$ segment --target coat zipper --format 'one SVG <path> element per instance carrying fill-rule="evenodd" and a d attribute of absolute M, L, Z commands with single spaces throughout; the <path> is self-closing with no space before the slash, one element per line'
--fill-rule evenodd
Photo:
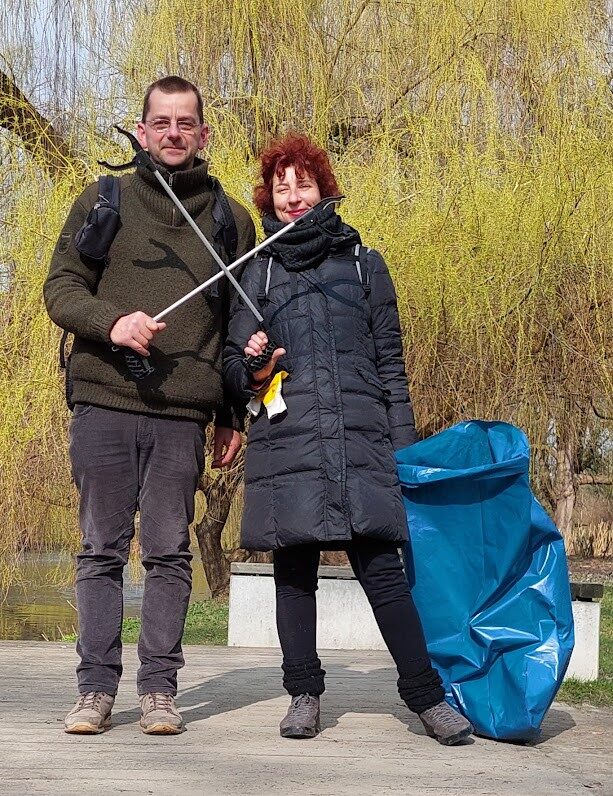
<path fill-rule="evenodd" d="M 339 430 L 339 451 L 341 462 L 341 499 L 344 512 L 349 520 L 348 509 L 346 495 L 346 473 L 347 469 L 346 460 L 346 447 L 343 408 L 338 367 L 338 362 L 335 338 L 335 330 L 327 294 L 320 288 L 321 293 L 325 301 L 328 318 L 328 322 L 332 367 L 338 416 Z"/>
<path fill-rule="evenodd" d="M 342 509 L 349 527 L 351 530 L 351 522 L 347 503 L 346 488 L 346 474 L 347 470 L 345 433 L 342 401 L 335 336 L 334 325 L 328 297 L 316 278 L 311 279 L 304 274 L 306 281 L 316 288 L 324 300 L 328 323 L 332 369 L 339 427 L 339 451 L 341 467 L 341 501 Z M 312 323 L 312 314 L 309 309 L 311 340 L 311 348 L 314 358 L 314 347 Z"/>
<path fill-rule="evenodd" d="M 326 459 L 323 445 L 321 423 L 321 409 L 317 384 L 317 370 L 315 364 L 315 345 L 314 340 L 313 317 L 311 310 L 311 306 L 310 291 L 307 290 L 305 298 L 307 303 L 307 316 L 309 320 L 309 328 L 311 359 L 311 363 L 315 393 L 315 398 L 317 409 L 317 427 L 320 453 L 321 459 L 326 477 L 329 476 L 326 464 Z M 323 516 L 325 537 L 328 538 L 328 496 L 327 489 L 324 493 L 324 507 Z M 305 276 L 306 283 L 310 284 L 310 280 Z"/>

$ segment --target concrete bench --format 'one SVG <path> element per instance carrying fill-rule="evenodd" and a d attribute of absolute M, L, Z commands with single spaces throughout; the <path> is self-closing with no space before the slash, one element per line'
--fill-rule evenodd
<path fill-rule="evenodd" d="M 386 648 L 366 597 L 350 567 L 320 566 L 318 571 L 319 585 L 317 596 L 317 640 L 319 649 L 339 649 L 374 650 Z M 233 563 L 231 567 L 228 639 L 228 646 L 265 647 L 279 647 L 275 618 L 275 594 L 272 564 L 255 564 Z"/>
<path fill-rule="evenodd" d="M 604 584 L 592 583 L 581 583 L 571 582 L 572 609 L 573 613 L 575 633 L 575 645 L 565 677 L 588 681 L 597 679 L 599 667 L 600 606 L 599 600 L 604 595 Z"/>
<path fill-rule="evenodd" d="M 317 636 L 319 649 L 362 650 L 380 650 L 386 648 L 367 600 L 351 569 L 347 567 L 324 566 L 319 568 L 319 588 L 317 596 Z M 233 563 L 231 567 L 229 611 L 228 645 L 240 647 L 279 647 L 276 628 L 274 607 L 275 603 L 273 569 L 271 564 L 255 564 Z M 586 680 L 598 679 L 600 604 L 596 601 L 603 595 L 603 586 L 599 584 L 573 584 L 572 589 L 576 643 L 566 676 Z"/>

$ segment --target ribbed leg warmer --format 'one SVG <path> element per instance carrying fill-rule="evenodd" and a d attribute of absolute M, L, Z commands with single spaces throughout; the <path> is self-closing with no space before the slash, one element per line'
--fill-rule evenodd
<path fill-rule="evenodd" d="M 292 697 L 307 693 L 315 696 L 319 696 L 325 691 L 324 679 L 326 672 L 322 669 L 319 657 L 315 657 L 289 663 L 283 662 L 282 669 L 284 674 L 283 679 L 283 685 L 286 690 Z"/>
<path fill-rule="evenodd" d="M 399 695 L 410 710 L 419 714 L 444 700 L 444 691 L 440 676 L 431 664 L 429 658 L 423 660 L 423 667 L 421 671 L 410 676 L 400 676 L 397 682 Z"/>

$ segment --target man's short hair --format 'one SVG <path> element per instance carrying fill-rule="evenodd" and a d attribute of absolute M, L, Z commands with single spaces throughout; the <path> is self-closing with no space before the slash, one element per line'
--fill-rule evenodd
<path fill-rule="evenodd" d="M 189 81 L 179 76 L 171 75 L 160 79 L 149 85 L 145 93 L 142 114 L 142 121 L 145 122 L 149 108 L 149 104 L 151 93 L 157 89 L 167 94 L 182 92 L 192 92 L 196 95 L 199 121 L 202 125 L 204 121 L 203 108 L 203 102 L 201 94 L 197 87 Z"/>

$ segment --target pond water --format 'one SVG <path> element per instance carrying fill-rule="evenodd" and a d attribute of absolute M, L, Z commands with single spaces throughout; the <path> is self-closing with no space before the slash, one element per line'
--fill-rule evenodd
<path fill-rule="evenodd" d="M 77 626 L 76 605 L 73 582 L 73 569 L 70 557 L 59 554 L 31 554 L 24 557 L 17 574 L 19 585 L 11 588 L 5 602 L 0 604 L 0 640 L 60 640 L 63 634 L 74 632 Z M 139 616 L 144 583 L 143 578 L 144 572 L 138 563 L 124 568 L 124 616 L 129 617 Z M 192 601 L 200 601 L 211 597 L 199 556 L 194 555 L 193 566 L 193 580 Z"/>

